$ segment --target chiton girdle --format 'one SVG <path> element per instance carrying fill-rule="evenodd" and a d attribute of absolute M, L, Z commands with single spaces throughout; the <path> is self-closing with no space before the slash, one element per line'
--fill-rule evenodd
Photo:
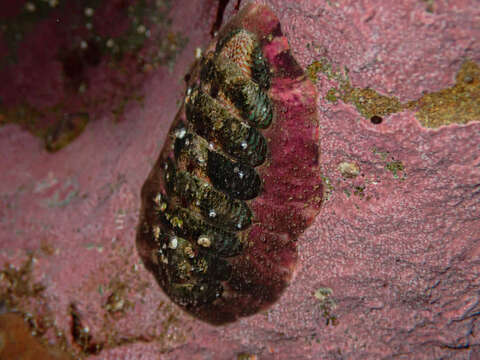
<path fill-rule="evenodd" d="M 315 88 L 294 59 L 274 13 L 267 6 L 250 4 L 244 7 L 220 32 L 201 58 L 194 63 L 186 79 L 187 87 L 184 101 L 176 116 L 161 154 L 142 188 L 142 206 L 137 234 L 137 248 L 146 268 L 151 271 L 166 294 L 177 304 L 195 316 L 213 324 L 224 324 L 265 309 L 276 301 L 292 279 L 297 259 L 296 239 L 313 220 L 321 205 L 323 190 L 319 168 L 318 125 Z"/>

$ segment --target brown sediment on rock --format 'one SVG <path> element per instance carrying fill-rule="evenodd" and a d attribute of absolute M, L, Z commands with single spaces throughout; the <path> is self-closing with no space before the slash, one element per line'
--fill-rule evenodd
<path fill-rule="evenodd" d="M 62 351 L 54 348 L 51 346 L 46 346 L 32 335 L 32 331 L 21 316 L 15 313 L 5 313 L 0 315 L 0 359 L 11 360 L 15 359 L 30 360 L 67 360 L 73 358 Z"/>

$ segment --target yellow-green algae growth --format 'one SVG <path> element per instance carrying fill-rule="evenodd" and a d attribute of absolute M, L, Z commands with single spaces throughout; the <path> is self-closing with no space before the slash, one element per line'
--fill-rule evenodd
<path fill-rule="evenodd" d="M 318 302 L 319 309 L 322 313 L 322 315 L 325 321 L 327 326 L 330 324 L 334 326 L 338 325 L 338 321 L 337 316 L 332 312 L 337 306 L 337 304 L 333 297 L 333 290 L 330 288 L 322 288 L 317 289 L 314 294 L 314 296 Z"/>
<path fill-rule="evenodd" d="M 417 119 L 424 127 L 435 128 L 453 123 L 464 124 L 480 119 L 480 67 L 475 62 L 468 60 L 463 63 L 456 76 L 456 81 L 454 85 L 436 92 L 427 93 L 417 100 L 404 103 L 400 102 L 397 97 L 382 95 L 370 88 L 359 88 L 353 87 L 348 77 L 348 68 L 341 71 L 334 71 L 326 59 L 313 62 L 307 69 L 307 75 L 315 82 L 319 71 L 323 73 L 330 79 L 338 81 L 338 87 L 329 89 L 325 97 L 328 101 L 335 103 L 340 100 L 354 105 L 363 117 L 370 119 L 374 116 L 385 116 L 408 109 L 414 111 Z"/>
<path fill-rule="evenodd" d="M 471 61 L 466 61 L 461 67 L 456 76 L 456 82 L 454 86 L 439 91 L 434 93 L 426 94 L 412 105 L 417 111 L 416 116 L 423 126 L 433 128 L 454 123 L 463 124 L 480 119 L 480 66 Z"/>

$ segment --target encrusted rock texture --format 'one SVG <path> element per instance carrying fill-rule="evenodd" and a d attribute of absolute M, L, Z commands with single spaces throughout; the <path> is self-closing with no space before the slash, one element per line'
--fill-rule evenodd
<path fill-rule="evenodd" d="M 144 269 L 135 247 L 135 235 L 140 203 L 140 188 L 160 151 L 185 90 L 183 78 L 197 49 L 208 45 L 219 8 L 218 1 L 179 1 L 171 3 L 167 34 L 180 34 L 186 40 L 173 61 L 137 67 L 125 65 L 129 76 L 136 81 L 141 102 L 126 95 L 119 120 L 107 111 L 92 112 L 82 133 L 55 153 L 47 151 L 43 142 L 9 118 L 17 115 L 20 99 L 24 109 L 54 106 L 57 99 L 66 99 L 61 111 L 81 112 L 80 98 L 96 90 L 74 82 L 81 90 L 76 98 L 70 86 L 63 86 L 65 74 L 58 56 L 37 56 L 45 46 L 52 52 L 65 44 L 55 40 L 59 35 L 42 22 L 43 31 L 29 32 L 17 48 L 23 55 L 9 68 L 15 83 L 2 82 L 0 145 L 0 311 L 21 313 L 40 341 L 79 357 L 96 359 L 480 359 L 479 317 L 480 313 L 480 117 L 479 113 L 480 11 L 477 1 L 306 1 L 280 0 L 264 1 L 277 15 L 297 61 L 317 85 L 320 132 L 321 166 L 326 191 L 323 208 L 310 228 L 298 240 L 298 264 L 294 279 L 279 301 L 266 311 L 223 327 L 210 326 L 184 313 L 163 294 L 151 274 Z M 90 85 L 98 78 L 108 66 L 100 60 L 89 65 Z M 224 24 L 236 11 L 238 1 L 229 1 L 222 16 Z M 117 24 L 109 17 L 118 7 L 104 6 L 101 19 Z M 4 36 L 0 42 L 1 52 L 10 51 Z M 453 103 L 453 111 L 444 107 Z"/>

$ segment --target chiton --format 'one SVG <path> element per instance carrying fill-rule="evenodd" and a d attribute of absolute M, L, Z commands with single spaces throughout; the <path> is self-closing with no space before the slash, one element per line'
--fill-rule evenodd
<path fill-rule="evenodd" d="M 215 324 L 224 324 L 260 311 L 275 302 L 292 279 L 297 260 L 296 239 L 314 219 L 321 206 L 323 189 L 319 167 L 319 129 L 316 108 L 316 90 L 292 55 L 286 38 L 274 13 L 267 6 L 250 4 L 244 7 L 219 33 L 200 58 L 193 65 L 186 79 L 187 84 L 185 98 L 170 130 L 161 154 L 142 188 L 142 205 L 137 235 L 137 248 L 146 268 L 151 271 L 166 294 L 177 304 L 200 319 Z"/>

